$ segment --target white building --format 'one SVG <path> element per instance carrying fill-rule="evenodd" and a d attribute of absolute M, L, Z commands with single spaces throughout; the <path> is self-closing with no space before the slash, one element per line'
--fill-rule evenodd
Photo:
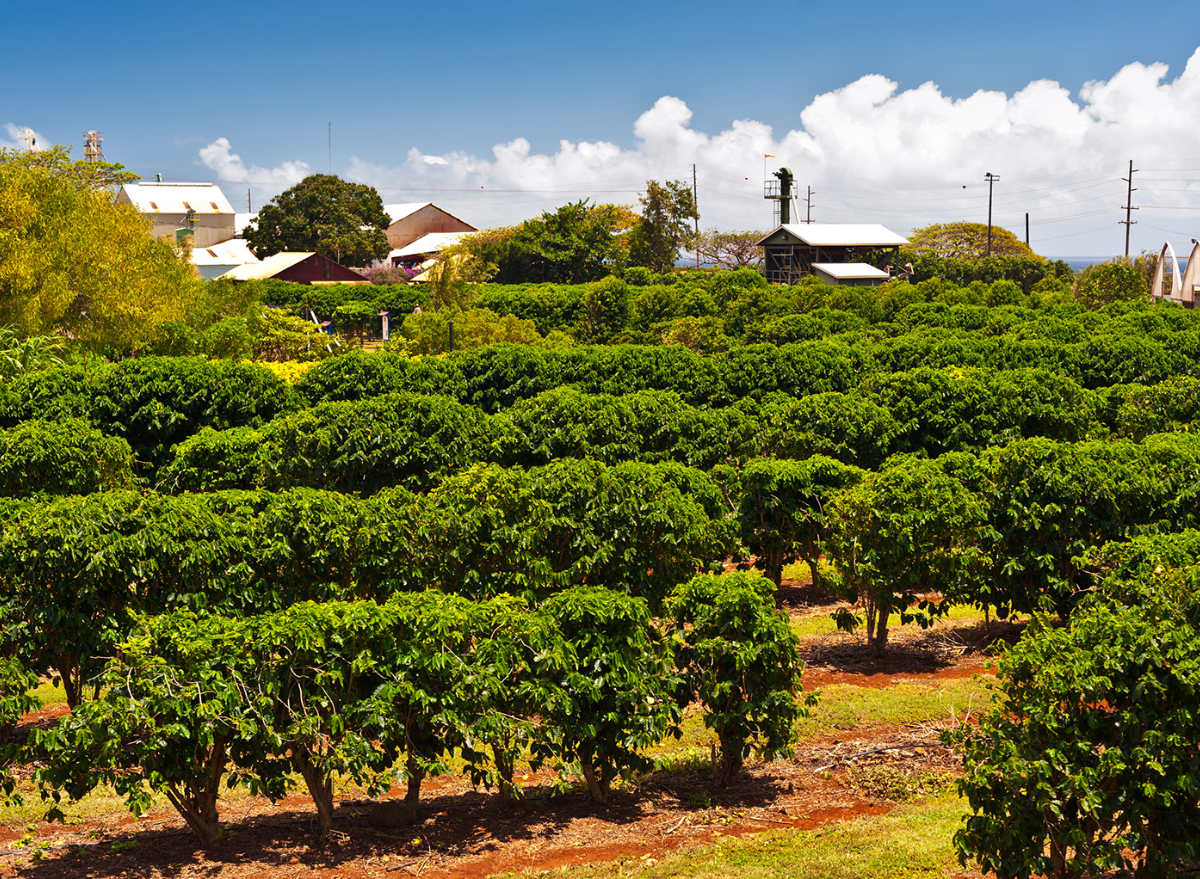
<path fill-rule="evenodd" d="M 133 204 L 138 211 L 153 221 L 152 235 L 156 237 L 167 235 L 174 237 L 182 230 L 192 230 L 194 237 L 194 247 L 202 248 L 235 238 L 235 211 L 217 185 L 212 183 L 174 183 L 151 182 L 124 185 L 116 197 L 116 204 Z"/>

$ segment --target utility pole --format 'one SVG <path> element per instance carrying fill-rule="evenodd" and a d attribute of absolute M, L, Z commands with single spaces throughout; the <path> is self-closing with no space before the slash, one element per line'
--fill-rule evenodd
<path fill-rule="evenodd" d="M 696 238 L 695 249 L 696 265 L 697 271 L 700 267 L 700 239 L 699 224 L 697 178 L 696 166 L 693 162 L 693 198 L 696 215 L 695 220 L 695 230 Z"/>
<path fill-rule="evenodd" d="M 248 213 L 253 213 L 252 208 L 251 195 L 251 191 L 249 187 L 247 189 L 247 205 Z"/>
<path fill-rule="evenodd" d="M 810 224 L 813 222 L 811 216 L 811 210 L 813 206 L 812 199 L 813 193 L 810 186 L 807 187 L 806 208 L 806 218 L 805 223 Z"/>
<path fill-rule="evenodd" d="M 1025 212 L 1025 242 L 1028 249 L 1030 246 L 1029 219 L 1029 212 Z"/>
<path fill-rule="evenodd" d="M 1132 187 L 1132 181 L 1133 175 L 1137 169 L 1133 168 L 1132 159 L 1129 162 L 1129 174 L 1128 178 L 1120 178 L 1128 184 L 1127 195 L 1127 204 L 1123 207 L 1126 211 L 1126 219 L 1117 223 L 1126 225 L 1125 240 L 1125 258 L 1129 257 L 1131 226 L 1137 222 L 1131 220 L 1131 211 L 1140 208 L 1131 205 L 1132 197 L 1132 192 L 1137 190 Z"/>
<path fill-rule="evenodd" d="M 1000 179 L 1000 175 L 994 175 L 990 171 L 985 173 L 985 179 L 989 184 L 989 197 L 988 214 L 987 237 L 987 251 L 986 255 L 990 257 L 992 253 L 992 194 L 994 183 Z"/>
<path fill-rule="evenodd" d="M 331 132 L 332 124 L 330 121 L 328 124 L 328 173 L 332 176 L 332 137 Z"/>

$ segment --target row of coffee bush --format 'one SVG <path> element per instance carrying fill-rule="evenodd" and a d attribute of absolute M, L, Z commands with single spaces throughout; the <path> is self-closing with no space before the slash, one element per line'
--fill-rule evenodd
<path fill-rule="evenodd" d="M 644 750 L 679 732 L 684 706 L 698 701 L 721 746 L 716 779 L 724 785 L 755 749 L 770 758 L 789 749 L 803 707 L 796 640 L 763 579 L 735 574 L 695 579 L 673 591 L 657 625 L 644 601 L 600 588 L 577 587 L 554 594 L 534 608 L 511 596 L 479 601 L 434 591 L 395 595 L 385 602 L 302 602 L 272 613 L 243 616 L 199 615 L 189 611 L 137 617 L 96 678 L 97 694 L 49 729 L 35 731 L 16 759 L 41 762 L 35 777 L 45 797 L 78 799 L 102 784 L 112 785 L 136 814 L 147 808 L 155 794 L 166 796 L 204 846 L 216 844 L 220 833 L 218 798 L 223 785 L 239 783 L 276 801 L 300 778 L 313 800 L 322 836 L 331 828 L 334 777 L 355 781 L 373 795 L 406 783 L 406 796 L 377 806 L 376 823 L 391 824 L 414 820 L 423 779 L 445 773 L 456 756 L 475 783 L 500 789 L 502 802 L 520 793 L 514 775 L 519 761 L 580 772 L 593 799 L 606 802 L 614 781 L 652 766 Z M 0 708 L 23 708 L 9 698 Z"/>

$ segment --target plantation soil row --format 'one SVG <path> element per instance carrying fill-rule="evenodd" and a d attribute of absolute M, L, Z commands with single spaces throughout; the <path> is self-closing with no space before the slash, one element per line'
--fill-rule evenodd
<path fill-rule="evenodd" d="M 895 803 L 856 788 L 848 767 L 882 766 L 913 775 L 959 772 L 959 759 L 936 740 L 936 723 L 900 729 L 872 724 L 801 740 L 794 760 L 753 764 L 726 789 L 718 792 L 703 769 L 661 773 L 616 791 L 608 807 L 591 803 L 583 790 L 554 795 L 551 772 L 538 773 L 525 780 L 526 799 L 509 809 L 497 809 L 495 794 L 472 790 L 465 777 L 430 778 L 420 823 L 397 830 L 376 829 L 368 819 L 374 803 L 350 793 L 338 798 L 332 837 L 325 843 L 314 842 L 311 802 L 300 791 L 273 805 L 263 798 L 240 795 L 221 804 L 230 831 L 214 850 L 204 852 L 173 810 L 164 804 L 138 820 L 116 807 L 74 825 L 8 823 L 0 828 L 0 877 L 170 877 L 174 879 L 276 879 L 305 876 L 347 879 L 387 876 L 417 876 L 449 879 L 529 872 L 600 862 L 649 863 L 676 849 L 710 845 L 722 837 L 738 837 L 787 828 L 806 829 L 889 812 Z M 987 656 L 938 648 L 928 632 L 905 631 L 888 656 L 877 660 L 848 647 L 832 662 L 807 662 L 805 690 L 842 683 L 872 689 L 917 682 L 932 684 L 986 672 Z M 814 603 L 788 608 L 793 621 L 829 613 L 830 606 L 813 593 Z M 54 707 L 25 717 L 18 732 L 47 723 L 66 709 Z M 808 652 L 821 652 L 821 639 L 805 639 Z M 48 845 L 40 862 L 31 853 L 41 845 Z M 886 746 L 895 750 L 862 755 Z"/>

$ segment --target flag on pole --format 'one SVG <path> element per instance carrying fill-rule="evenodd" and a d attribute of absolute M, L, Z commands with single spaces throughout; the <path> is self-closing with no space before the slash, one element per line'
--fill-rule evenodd
<path fill-rule="evenodd" d="M 772 154 L 764 154 L 764 158 L 773 158 L 776 157 Z"/>

